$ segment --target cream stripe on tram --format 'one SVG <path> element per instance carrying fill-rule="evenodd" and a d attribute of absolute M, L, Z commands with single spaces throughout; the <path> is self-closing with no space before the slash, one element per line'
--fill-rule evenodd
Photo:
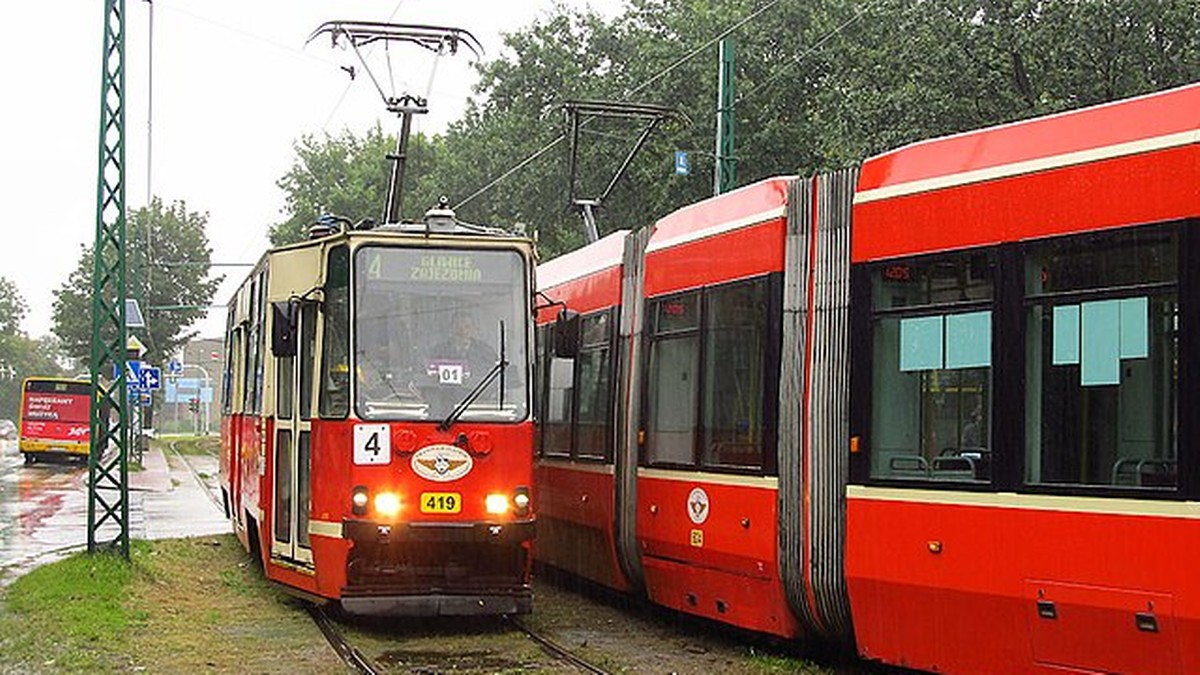
<path fill-rule="evenodd" d="M 605 475 L 614 475 L 614 466 L 610 464 L 598 463 L 575 462 L 559 459 L 553 459 L 544 457 L 535 462 L 535 467 L 540 467 L 549 469 L 568 470 Z"/>
<path fill-rule="evenodd" d="M 326 537 L 339 539 L 344 538 L 342 523 L 316 520 L 310 520 L 308 527 L 309 534 Z"/>
<path fill-rule="evenodd" d="M 673 470 L 642 468 L 638 468 L 637 472 L 638 478 L 644 478 L 666 480 L 681 482 L 711 484 L 733 486 L 751 487 L 769 489 L 778 489 L 778 478 L 773 476 L 752 476 L 718 473 Z"/>
<path fill-rule="evenodd" d="M 938 505 L 977 506 L 999 508 L 1115 515 L 1164 517 L 1172 518 L 1200 519 L 1200 502 L 1120 498 L 1022 494 L 1007 492 L 997 493 L 890 488 L 855 485 L 848 485 L 847 490 L 847 499 L 905 502 Z"/>
<path fill-rule="evenodd" d="M 1200 130 L 1190 130 L 1162 136 L 1006 164 L 959 173 L 911 181 L 863 191 L 856 194 L 853 201 L 857 204 L 953 187 L 1069 166 L 1183 146 L 1200 142 Z"/>
<path fill-rule="evenodd" d="M 763 212 L 724 222 L 704 228 L 679 234 L 675 236 L 659 241 L 652 241 L 645 251 L 648 253 L 715 236 L 727 232 L 773 220 L 784 216 L 786 206 L 782 205 Z"/>

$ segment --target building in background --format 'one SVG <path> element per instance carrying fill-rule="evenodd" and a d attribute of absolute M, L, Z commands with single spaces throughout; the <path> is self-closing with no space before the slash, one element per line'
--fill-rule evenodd
<path fill-rule="evenodd" d="M 158 426 L 161 431 L 208 434 L 217 432 L 214 422 L 221 408 L 220 393 L 220 382 L 224 353 L 224 346 L 222 338 L 204 338 L 194 340 L 184 345 L 178 354 L 164 365 L 164 404 Z"/>

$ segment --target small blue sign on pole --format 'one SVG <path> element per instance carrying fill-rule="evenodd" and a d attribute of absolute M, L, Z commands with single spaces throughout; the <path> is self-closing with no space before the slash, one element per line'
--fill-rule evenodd
<path fill-rule="evenodd" d="M 674 174 L 685 176 L 690 174 L 687 152 L 685 151 L 675 151 Z"/>
<path fill-rule="evenodd" d="M 139 376 L 140 384 L 140 388 L 147 390 L 155 390 L 161 387 L 162 378 L 160 368 L 156 367 L 143 367 L 140 371 Z"/>

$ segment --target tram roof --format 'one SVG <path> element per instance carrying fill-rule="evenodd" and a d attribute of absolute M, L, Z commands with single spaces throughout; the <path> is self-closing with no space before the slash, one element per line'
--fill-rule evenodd
<path fill-rule="evenodd" d="M 1197 142 L 1200 137 L 1200 82 L 1181 87 L 1114 102 L 913 143 L 866 160 L 861 169 L 856 201 L 864 201 L 899 196 L 1031 172 L 1047 168 L 1148 151 L 1158 148 Z"/>
<path fill-rule="evenodd" d="M 537 266 L 537 284 L 539 289 L 552 288 L 568 282 L 621 264 L 625 239 L 630 230 L 619 230 L 611 233 L 595 242 L 542 263 Z"/>
<path fill-rule="evenodd" d="M 979 247 L 1151 223 L 1178 221 L 1200 215 L 1200 192 L 1194 188 L 1200 180 L 1200 87 L 1199 83 L 1140 97 L 915 143 L 867 160 L 862 167 L 854 202 L 851 259 L 860 262 Z"/>

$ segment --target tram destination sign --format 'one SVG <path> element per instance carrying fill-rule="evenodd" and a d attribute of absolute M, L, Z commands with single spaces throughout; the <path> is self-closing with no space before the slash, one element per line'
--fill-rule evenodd
<path fill-rule="evenodd" d="M 511 283 L 515 271 L 521 268 L 517 253 L 510 251 L 467 251 L 392 249 L 376 247 L 360 250 L 360 263 L 365 264 L 367 279 L 391 282 L 454 284 L 480 284 Z"/>

